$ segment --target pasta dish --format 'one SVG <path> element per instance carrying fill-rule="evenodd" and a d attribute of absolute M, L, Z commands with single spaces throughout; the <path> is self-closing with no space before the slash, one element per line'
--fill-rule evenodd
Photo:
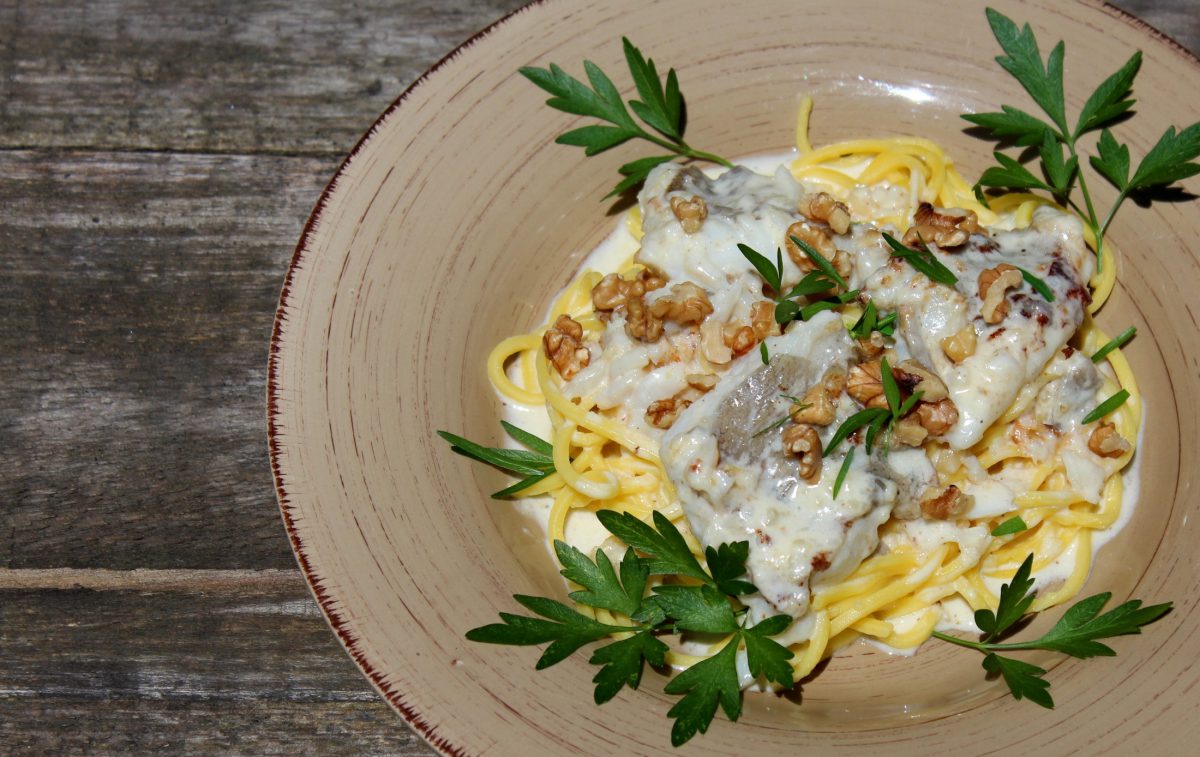
<path fill-rule="evenodd" d="M 940 146 L 919 137 L 861 140 L 814 147 L 808 142 L 809 99 L 802 104 L 793 155 L 707 173 L 672 162 L 655 167 L 621 226 L 554 302 L 542 327 L 501 341 L 488 358 L 488 373 L 513 424 L 542 434 L 552 445 L 553 471 L 514 495 L 546 524 L 546 538 L 619 557 L 626 547 L 598 526 L 596 511 L 627 512 L 647 521 L 655 511 L 673 521 L 696 554 L 723 542 L 749 541 L 748 576 L 759 591 L 741 598 L 753 622 L 782 613 L 796 619 L 777 640 L 792 649 L 795 677 L 802 678 L 837 650 L 861 638 L 893 650 L 914 650 L 937 629 L 975 630 L 973 612 L 996 607 L 999 588 L 1032 553 L 1037 611 L 1068 601 L 1082 589 L 1095 551 L 1129 516 L 1130 465 L 1141 424 L 1141 399 L 1128 361 L 1101 330 L 1091 318 L 1113 289 L 1116 269 L 1109 246 L 1097 260 L 1090 232 L 1072 215 L 1041 196 L 1012 192 L 983 203 Z M 698 638 L 669 652 L 670 664 L 686 668 L 718 649 Z M 1124 390 L 1129 400 L 1098 415 L 1098 406 Z M 601 622 L 621 621 L 604 609 L 588 609 Z"/>

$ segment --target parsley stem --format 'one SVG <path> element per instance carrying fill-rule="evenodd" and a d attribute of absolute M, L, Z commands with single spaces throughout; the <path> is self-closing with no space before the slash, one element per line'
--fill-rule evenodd
<path fill-rule="evenodd" d="M 990 645 L 980 642 L 974 642 L 940 632 L 935 630 L 931 634 L 933 637 L 961 646 L 972 648 L 984 652 L 988 651 L 992 645 Z"/>
<path fill-rule="evenodd" d="M 683 147 L 687 156 L 695 159 L 706 160 L 723 166 L 729 168 L 735 167 L 731 162 L 714 154 L 703 151 L 695 150 L 685 144 Z"/>
<path fill-rule="evenodd" d="M 1079 188 L 1087 209 L 1087 219 L 1095 237 L 1096 243 L 1097 271 L 1102 270 L 1103 260 L 1103 236 L 1104 230 L 1100 225 L 1082 167 L 1076 148 L 1075 140 L 1073 138 L 1066 141 L 1070 154 L 1080 166 L 1076 172 Z"/>

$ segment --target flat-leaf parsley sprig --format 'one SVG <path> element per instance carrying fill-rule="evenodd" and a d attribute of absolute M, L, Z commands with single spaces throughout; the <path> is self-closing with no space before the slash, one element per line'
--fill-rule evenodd
<path fill-rule="evenodd" d="M 563 133 L 556 139 L 556 143 L 584 147 L 587 156 L 595 155 L 635 138 L 642 139 L 668 150 L 671 154 L 642 158 L 625 164 L 618 169 L 624 177 L 605 198 L 612 197 L 642 183 L 652 168 L 678 157 L 711 161 L 727 167 L 733 167 L 729 161 L 714 154 L 693 148 L 683 139 L 686 123 L 685 106 L 675 70 L 669 68 L 664 85 L 652 59 L 648 59 L 626 38 L 622 38 L 626 61 L 640 100 L 629 100 L 627 108 L 617 88 L 599 66 L 586 59 L 583 64 L 590 86 L 573 77 L 553 62 L 548 68 L 522 67 L 519 72 L 536 85 L 553 95 L 546 103 L 551 107 L 570 114 L 594 117 L 605 123 L 588 125 Z M 631 116 L 630 109 L 650 130 L 646 129 Z"/>
<path fill-rule="evenodd" d="M 609 639 L 608 643 L 594 650 L 588 661 L 601 668 L 594 678 L 596 704 L 607 702 L 625 686 L 638 689 L 645 664 L 664 667 L 669 647 L 658 636 L 690 632 L 726 636 L 725 644 L 714 654 L 680 673 L 665 686 L 665 693 L 683 695 L 667 714 L 674 719 L 671 741 L 677 747 L 708 728 L 719 706 L 733 722 L 740 716 L 742 705 L 741 682 L 737 667 L 738 650 L 743 647 L 751 675 L 789 689 L 793 686 L 792 651 L 770 638 L 784 632 L 793 620 L 789 615 L 776 615 L 751 626 L 735 597 L 758 591 L 745 579 L 749 545 L 746 541 L 706 548 L 704 568 L 693 554 L 679 531 L 665 516 L 655 511 L 652 526 L 629 514 L 603 510 L 596 514 L 603 526 L 628 546 L 617 570 L 602 549 L 593 558 L 557 539 L 554 546 L 565 578 L 583 588 L 568 595 L 575 603 L 611 612 L 617 620 L 606 624 L 550 598 L 513 595 L 517 602 L 540 617 L 500 613 L 501 622 L 472 629 L 465 635 L 470 641 L 527 646 L 550 642 L 537 663 L 538 670 L 549 667 L 589 643 Z M 647 593 L 650 575 L 670 576 L 685 582 L 659 584 Z"/>
<path fill-rule="evenodd" d="M 1019 82 L 1048 117 L 1048 121 L 1006 104 L 1000 112 L 965 114 L 962 118 L 987 130 L 998 140 L 1011 140 L 1018 147 L 1036 147 L 1044 176 L 1040 178 L 1015 159 L 997 151 L 994 155 L 999 165 L 984 172 L 975 188 L 982 200 L 981 187 L 1044 190 L 1074 208 L 1095 235 L 1098 265 L 1102 265 L 1104 236 L 1123 200 L 1135 195 L 1149 200 L 1149 194 L 1200 172 L 1200 166 L 1192 162 L 1200 156 L 1200 122 L 1179 131 L 1171 125 L 1132 172 L 1129 146 L 1119 142 L 1110 129 L 1133 108 L 1132 86 L 1143 60 L 1139 50 L 1090 94 L 1073 126 L 1067 117 L 1063 80 L 1064 42 L 1058 42 L 1043 62 L 1036 38 L 1028 23 L 1020 28 L 1004 14 L 988 7 L 986 14 L 993 33 L 1005 54 L 995 60 Z M 1081 163 L 1079 140 L 1086 133 L 1101 129 L 1096 153 L 1087 160 L 1097 172 L 1115 186 L 1119 193 L 1106 215 L 1098 214 Z M 1083 203 L 1082 209 L 1071 196 L 1077 183 Z"/>
<path fill-rule="evenodd" d="M 548 477 L 555 472 L 553 457 L 553 447 L 548 441 L 505 421 L 501 421 L 501 426 L 515 441 L 529 448 L 529 451 L 506 448 L 489 448 L 444 430 L 438 430 L 437 434 L 450 444 L 453 451 L 522 478 L 512 485 L 492 494 L 492 498 L 505 498 L 528 488 Z"/>
<path fill-rule="evenodd" d="M 1045 669 L 1014 658 L 1002 656 L 999 652 L 1037 649 L 1056 651 L 1081 659 L 1103 656 L 1115 656 L 1115 651 L 1098 640 L 1124 635 L 1140 634 L 1142 627 L 1159 619 L 1173 607 L 1171 602 L 1143 607 L 1141 600 L 1130 600 L 1103 614 L 1099 612 L 1111 598 L 1111 593 L 1104 592 L 1076 602 L 1045 635 L 1033 640 L 1003 643 L 999 641 L 1028 613 L 1037 593 L 1030 591 L 1035 581 L 1031 578 L 1033 558 L 1032 553 L 1024 561 L 1010 582 L 1002 586 L 996 611 L 984 609 L 975 612 L 975 623 L 985 635 L 977 642 L 934 631 L 932 635 L 941 640 L 980 651 L 985 655 L 982 664 L 985 670 L 1002 677 L 1016 700 L 1026 698 L 1046 708 L 1054 708 L 1054 703 L 1049 691 L 1050 683 L 1044 679 Z"/>

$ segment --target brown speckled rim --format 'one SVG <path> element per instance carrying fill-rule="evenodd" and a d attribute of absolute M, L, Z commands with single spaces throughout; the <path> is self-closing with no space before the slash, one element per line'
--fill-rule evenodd
<path fill-rule="evenodd" d="M 404 693 L 388 683 L 384 675 L 359 648 L 358 640 L 348 623 L 334 606 L 334 599 L 324 587 L 324 580 L 311 563 L 292 513 L 293 506 L 286 488 L 281 462 L 286 441 L 280 435 L 276 420 L 280 413 L 279 360 L 283 325 L 294 307 L 290 300 L 293 280 L 309 248 L 311 238 L 347 166 L 369 143 L 384 121 L 393 115 L 419 87 L 423 86 L 441 69 L 514 17 L 551 5 L 545 0 L 535 0 L 497 20 L 472 36 L 438 61 L 401 93 L 374 122 L 345 157 L 319 197 L 305 225 L 286 272 L 272 329 L 266 390 L 267 431 L 270 462 L 281 515 L 300 569 L 315 599 L 340 642 L 374 687 L 420 736 L 441 753 L 451 755 L 466 755 L 464 750 L 438 734 L 438 726 L 406 702 Z M 1200 72 L 1200 59 L 1171 37 L 1142 20 L 1102 0 L 1075 0 L 1080 5 L 1100 9 L 1186 60 Z"/>

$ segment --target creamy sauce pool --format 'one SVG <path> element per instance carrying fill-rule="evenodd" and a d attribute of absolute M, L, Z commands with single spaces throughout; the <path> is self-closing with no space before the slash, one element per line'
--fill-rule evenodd
<path fill-rule="evenodd" d="M 640 243 L 629 231 L 626 215 L 622 217 L 614 232 L 589 254 L 579 270 L 593 270 L 605 273 L 617 270 L 628 262 L 639 249 Z M 866 215 L 881 216 L 912 201 L 909 191 L 899 187 L 878 186 L 858 189 L 849 201 L 856 217 Z M 1135 455 L 1134 460 L 1123 472 L 1125 488 L 1120 518 L 1112 527 L 1094 535 L 1092 542 L 1093 557 L 1104 544 L 1116 535 L 1132 516 L 1138 493 L 1139 456 Z M 605 544 L 609 535 L 591 513 L 577 511 L 567 522 L 567 541 L 587 552 Z M 525 406 L 500 397 L 504 419 L 544 438 L 550 438 L 552 429 L 545 408 Z M 887 285 L 872 288 L 871 293 L 877 302 L 886 301 L 888 306 L 880 310 L 902 308 L 906 301 L 910 304 L 928 295 L 917 291 L 921 283 L 910 275 L 901 275 Z M 956 598 L 941 602 L 941 619 L 938 624 L 939 630 L 975 631 L 973 612 L 965 601 Z M 551 501 L 549 497 L 515 499 L 511 505 L 543 527 L 541 533 L 527 528 L 526 537 L 547 545 L 546 531 Z M 1059 583 L 1074 571 L 1075 562 L 1073 546 L 1048 567 L 1034 575 L 1038 586 L 1049 586 Z M 948 524 L 914 520 L 903 523 L 909 539 L 915 542 L 939 543 L 946 536 L 937 532 Z M 794 153 L 753 157 L 740 163 L 760 173 L 770 174 L 793 157 Z M 979 503 L 971 513 L 976 516 L 981 509 L 1011 509 L 1011 495 L 990 496 L 985 484 L 973 493 Z M 957 387 L 953 381 L 948 383 L 953 388 L 970 387 L 972 381 L 988 381 L 993 379 L 986 374 L 986 361 L 981 360 L 979 371 L 964 370 Z M 963 278 L 973 279 L 982 263 L 968 256 L 962 260 L 956 272 Z M 809 618 L 803 618 L 787 633 L 789 642 L 805 639 L 810 631 Z M 1010 336 L 1009 340 L 1002 340 L 990 354 L 1001 354 L 1029 338 L 1029 334 Z M 875 529 L 887 517 L 885 512 L 883 518 L 864 518 L 858 529 L 865 531 Z M 896 631 L 903 632 L 915 622 L 915 618 L 902 618 L 892 621 Z M 860 464 L 852 470 L 847 491 L 853 490 L 855 474 L 861 477 L 864 461 L 855 461 Z M 876 642 L 870 643 L 891 653 L 911 654 L 916 650 L 896 650 Z M 976 413 L 982 417 L 999 415 L 1005 408 L 985 409 Z M 966 447 L 979 437 L 973 433 L 964 433 L 960 443 Z M 1058 294 L 1066 294 L 1063 282 L 1054 283 L 1053 278 L 1047 278 Z M 1000 580 L 985 579 L 993 591 L 999 591 Z M 519 383 L 518 366 L 510 366 L 510 377 Z M 935 323 L 934 335 L 940 338 L 939 328 L 944 330 L 949 327 L 944 323 Z M 1006 219 L 992 229 L 1011 228 L 1011 219 Z M 829 488 L 834 476 L 830 474 L 822 477 L 825 489 Z M 1039 273 L 1047 273 L 1053 262 L 1047 258 Z M 840 408 L 839 420 L 857 408 Z M 757 608 L 760 615 L 773 614 L 770 607 Z M 755 354 L 745 358 L 741 364 L 759 361 Z M 924 455 L 917 450 L 904 450 L 903 453 L 913 453 L 924 459 Z M 786 551 L 781 551 L 775 560 L 787 560 Z M 768 253 L 767 245 L 763 244 L 755 248 Z M 852 552 L 859 553 L 864 550 L 861 543 Z M 854 558 L 859 562 L 865 554 L 855 554 Z M 787 335 L 767 340 L 787 340 Z M 1040 361 L 1034 375 L 1041 372 Z M 913 342 L 920 344 L 921 338 L 913 338 Z M 1086 472 L 1079 475 L 1081 479 L 1086 478 Z M 716 176 L 720 172 L 714 171 L 709 175 Z M 913 333 L 920 333 L 914 325 Z M 714 391 L 712 403 L 718 395 Z M 1070 371 L 1064 367 L 1064 375 Z"/>

